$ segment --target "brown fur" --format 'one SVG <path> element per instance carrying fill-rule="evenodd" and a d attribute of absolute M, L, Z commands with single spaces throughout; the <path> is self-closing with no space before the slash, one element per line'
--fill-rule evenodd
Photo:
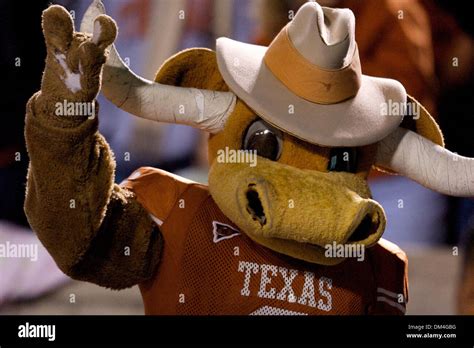
<path fill-rule="evenodd" d="M 151 277 L 159 261 L 160 247 L 160 238 L 153 222 L 131 193 L 114 184 L 115 163 L 110 148 L 97 129 L 98 123 L 97 118 L 89 119 L 82 117 L 63 117 L 55 115 L 55 102 L 60 101 L 93 101 L 97 94 L 102 61 L 106 60 L 103 49 L 115 36 L 114 25 L 109 18 L 99 19 L 107 22 L 101 36 L 102 49 L 88 41 L 88 36 L 79 33 L 69 36 L 72 26 L 69 14 L 60 6 L 52 6 L 44 12 L 43 23 L 48 52 L 41 90 L 30 99 L 27 109 L 25 133 L 30 160 L 25 206 L 25 210 L 32 228 L 54 258 L 60 269 L 72 277 L 116 289 L 132 286 Z M 75 94 L 69 92 L 60 79 L 63 73 L 55 58 L 58 50 L 67 50 L 67 64 L 74 71 L 78 71 L 79 56 L 84 74 L 82 81 L 83 90 Z M 130 247 L 130 257 L 125 251 Z"/>

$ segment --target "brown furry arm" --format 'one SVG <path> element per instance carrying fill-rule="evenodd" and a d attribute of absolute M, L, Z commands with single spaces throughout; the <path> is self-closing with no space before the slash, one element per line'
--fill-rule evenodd
<path fill-rule="evenodd" d="M 95 45 L 92 39 L 80 33 L 72 33 L 72 20 L 67 12 L 59 6 L 52 6 L 43 14 L 43 28 L 48 49 L 48 55 L 41 90 L 31 98 L 27 106 L 25 133 L 30 160 L 25 205 L 25 210 L 31 226 L 63 272 L 74 278 L 117 289 L 128 287 L 150 278 L 159 261 L 161 237 L 157 228 L 144 209 L 136 200 L 132 193 L 114 184 L 115 163 L 109 146 L 98 130 L 98 106 L 95 98 L 99 90 L 101 67 L 106 58 L 104 50 L 115 38 L 115 25 L 111 19 L 102 17 L 99 44 Z M 63 102 L 96 103 L 94 118 L 57 115 L 57 104 Z M 80 90 L 72 90 L 65 79 L 69 70 L 80 75 Z M 58 60 L 58 51 L 62 54 L 63 63 Z"/>
<path fill-rule="evenodd" d="M 41 107 L 42 102 L 36 94 L 30 101 L 28 106 L 25 131 L 30 159 L 25 207 L 29 222 L 44 245 L 52 255 L 63 272 L 77 279 L 90 281 L 100 285 L 117 289 L 132 286 L 150 277 L 159 260 L 160 242 L 159 232 L 146 212 L 130 192 L 114 184 L 114 173 L 115 163 L 108 145 L 105 140 L 97 131 L 97 118 L 85 121 L 73 127 L 69 123 L 59 127 L 60 120 L 53 121 L 48 107 Z"/>

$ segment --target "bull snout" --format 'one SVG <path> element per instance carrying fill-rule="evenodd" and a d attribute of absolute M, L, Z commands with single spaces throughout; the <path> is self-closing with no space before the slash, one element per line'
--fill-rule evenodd
<path fill-rule="evenodd" d="M 247 215 L 246 219 L 253 222 L 255 228 L 260 230 L 262 236 L 269 238 L 279 238 L 292 240 L 302 243 L 308 243 L 323 247 L 333 242 L 345 243 L 371 244 L 379 238 L 378 234 L 383 231 L 385 224 L 384 213 L 380 206 L 371 199 L 364 199 L 354 192 L 345 192 L 347 188 L 340 187 L 341 192 L 333 195 L 336 201 L 341 200 L 340 196 L 349 193 L 349 197 L 344 204 L 340 204 L 334 210 L 323 206 L 332 200 L 323 199 L 318 202 L 313 202 L 305 197 L 299 197 L 297 192 L 293 192 L 291 182 L 285 188 L 285 194 L 279 195 L 268 180 L 261 178 L 255 178 L 241 188 L 245 196 L 241 210 L 242 214 Z M 285 227 L 289 222 L 300 230 L 289 232 Z M 337 183 L 325 183 L 325 185 L 337 185 Z M 299 187 L 298 183 L 293 180 L 293 185 Z M 326 230 L 320 230 L 324 225 Z M 298 221 L 302 224 L 297 227 Z M 276 231 L 275 224 L 279 227 Z"/>
<path fill-rule="evenodd" d="M 251 238 L 257 242 L 274 250 L 312 262 L 334 264 L 336 260 L 324 260 L 324 248 L 330 244 L 361 244 L 368 247 L 376 243 L 384 232 L 386 222 L 384 211 L 378 203 L 370 198 L 370 194 L 366 181 L 354 174 L 339 172 L 327 173 L 300 169 L 283 164 L 259 158 L 258 167 L 253 167 L 243 164 L 214 164 L 211 169 L 209 178 L 211 194 L 226 215 L 234 222 Z"/>

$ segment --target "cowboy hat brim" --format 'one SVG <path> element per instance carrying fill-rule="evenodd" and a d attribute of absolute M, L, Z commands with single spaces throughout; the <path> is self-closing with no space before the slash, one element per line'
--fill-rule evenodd
<path fill-rule="evenodd" d="M 272 73 L 263 60 L 268 47 L 249 44 L 225 38 L 218 38 L 216 47 L 219 70 L 230 89 L 263 119 L 283 131 L 308 142 L 319 145 L 336 147 L 349 146 L 362 146 L 374 143 L 384 138 L 397 128 L 403 119 L 402 114 L 386 115 L 382 113 L 384 103 L 406 103 L 407 97 L 404 87 L 397 81 L 391 79 L 379 78 L 362 75 L 360 88 L 354 97 L 336 104 L 325 105 L 313 103 L 294 94 L 279 80 Z"/>

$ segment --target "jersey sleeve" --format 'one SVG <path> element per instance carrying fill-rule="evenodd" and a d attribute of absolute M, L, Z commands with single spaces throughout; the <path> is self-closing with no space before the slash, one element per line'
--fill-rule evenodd
<path fill-rule="evenodd" d="M 386 240 L 382 239 L 370 250 L 370 255 L 373 267 L 376 286 L 373 302 L 369 309 L 369 314 L 394 315 L 404 315 L 406 311 L 406 304 L 408 301 L 408 261 L 405 252 L 396 245 Z"/>
<path fill-rule="evenodd" d="M 143 167 L 138 169 L 134 172 L 124 181 L 120 185 L 133 192 L 136 196 L 138 201 L 146 210 L 158 226 L 161 226 L 169 216 L 172 210 L 179 202 L 180 198 L 189 187 L 194 182 L 163 170 L 150 167 Z"/>

